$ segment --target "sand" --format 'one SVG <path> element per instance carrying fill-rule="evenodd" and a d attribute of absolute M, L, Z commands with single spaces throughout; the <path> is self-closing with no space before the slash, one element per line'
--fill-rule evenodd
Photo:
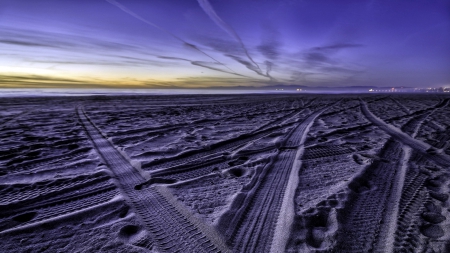
<path fill-rule="evenodd" d="M 2 98 L 0 104 L 0 252 L 450 252 L 450 97 L 438 94 L 370 94 L 364 95 L 249 94 L 245 95 L 164 95 Z"/>

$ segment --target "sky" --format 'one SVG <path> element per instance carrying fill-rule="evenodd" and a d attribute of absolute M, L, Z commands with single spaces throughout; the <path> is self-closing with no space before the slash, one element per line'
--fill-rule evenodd
<path fill-rule="evenodd" d="M 365 86 L 394 87 L 450 87 L 450 0 L 205 0 L 0 0 L 0 88 L 182 88 L 234 88 L 251 87 L 262 88 L 280 85 L 320 87 Z"/>

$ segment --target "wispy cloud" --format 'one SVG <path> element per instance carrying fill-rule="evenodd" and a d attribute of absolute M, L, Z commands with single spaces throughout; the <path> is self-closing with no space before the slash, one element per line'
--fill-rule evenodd
<path fill-rule="evenodd" d="M 107 41 L 101 38 L 88 37 L 76 34 L 65 34 L 53 32 L 49 32 L 40 30 L 33 30 L 10 27 L 0 25 L 0 44 L 10 45 L 8 46 L 27 47 L 31 48 L 38 47 L 49 48 L 63 50 L 81 50 L 85 51 L 90 49 L 95 50 L 101 49 L 102 50 L 125 51 L 135 51 L 141 48 L 128 44 L 120 43 L 112 41 Z"/>
<path fill-rule="evenodd" d="M 331 63 L 331 59 L 325 54 L 321 52 L 311 51 L 313 52 L 309 52 L 305 53 L 304 58 L 309 65 L 315 66 L 320 65 L 324 63 Z"/>
<path fill-rule="evenodd" d="M 241 57 L 229 54 L 227 54 L 225 55 L 231 58 L 245 66 L 250 70 L 254 71 L 258 73 L 258 71 L 259 71 L 255 65 L 250 62 L 246 60 L 241 58 Z"/>
<path fill-rule="evenodd" d="M 209 54 L 202 50 L 200 48 L 193 44 L 186 41 L 167 30 L 159 26 L 154 23 L 147 20 L 143 18 L 129 9 L 123 5 L 114 0 L 106 0 L 106 1 L 115 6 L 119 8 L 123 11 L 141 21 L 165 33 L 177 40 L 181 42 L 186 46 L 195 50 L 201 53 L 211 59 L 215 62 L 223 66 L 231 72 L 229 73 L 238 74 L 221 62 L 217 60 Z"/>
<path fill-rule="evenodd" d="M 178 87 L 204 88 L 214 88 L 227 87 L 231 87 L 248 86 L 256 81 L 246 78 L 222 78 L 214 76 L 204 77 L 190 76 L 192 77 L 187 77 L 179 78 L 174 82 L 170 82 L 170 86 L 171 85 Z"/>
<path fill-rule="evenodd" d="M 242 40 L 233 28 L 220 18 L 208 0 L 198 0 L 199 4 L 204 11 L 210 18 L 213 22 L 238 42 L 240 46 L 243 50 L 249 61 L 245 61 L 247 63 L 243 64 L 248 68 L 252 70 L 259 75 L 266 77 L 272 78 L 263 72 L 257 63 L 253 59 L 250 55 Z M 241 64 L 243 61 L 238 60 Z M 249 66 L 248 64 L 252 65 L 254 66 Z"/>
<path fill-rule="evenodd" d="M 63 34 L 38 30 L 30 30 L 0 26 L 0 53 L 5 56 L 4 59 L 21 57 L 28 64 L 38 63 L 41 68 L 50 68 L 52 69 L 66 65 L 94 66 L 101 66 L 124 67 L 131 68 L 136 67 L 140 68 L 155 67 L 175 67 L 175 63 L 168 63 L 164 61 L 159 61 L 154 59 L 154 54 L 148 52 L 147 47 L 138 46 L 112 41 L 107 41 L 101 37 L 94 38 L 81 35 L 67 34 Z M 138 55 L 142 57 L 133 57 L 133 55 Z M 57 50 L 58 54 L 54 54 L 55 50 Z"/>
<path fill-rule="evenodd" d="M 78 88 L 87 87 L 104 87 L 104 85 L 87 82 L 86 80 L 81 80 L 66 78 L 60 78 L 51 76 L 35 75 L 12 75 L 0 74 L 0 88 L 21 87 L 45 88 L 64 87 L 72 88 L 74 87 Z"/>
<path fill-rule="evenodd" d="M 18 46 L 36 47 L 55 47 L 52 45 L 44 44 L 31 42 L 18 40 L 10 39 L 0 39 L 0 43 L 5 44 L 13 45 Z"/>
<path fill-rule="evenodd" d="M 244 75 L 243 75 L 233 72 L 229 72 L 218 68 L 213 65 L 217 65 L 218 64 L 208 62 L 196 61 L 191 61 L 192 66 L 193 65 L 202 67 L 217 71 L 234 75 L 243 77 L 247 77 Z"/>
<path fill-rule="evenodd" d="M 224 54 L 242 55 L 246 54 L 240 46 L 238 42 L 231 40 L 226 39 L 221 37 L 222 38 L 218 38 L 206 36 L 202 35 L 204 36 L 199 36 L 197 37 L 200 42 L 214 50 Z"/>
<path fill-rule="evenodd" d="M 357 48 L 365 46 L 361 44 L 345 43 L 335 43 L 337 44 L 325 45 L 327 46 L 316 47 L 312 48 L 312 50 L 321 51 L 327 51 L 332 50 L 332 51 L 344 49 Z"/>
<path fill-rule="evenodd" d="M 269 61 L 265 61 L 266 67 L 266 75 L 270 77 L 271 77 L 270 74 L 271 70 L 272 72 L 273 63 Z M 271 80 L 274 80 L 272 77 Z"/>
<path fill-rule="evenodd" d="M 200 61 L 193 61 L 185 58 L 175 57 L 162 56 L 158 56 L 158 58 L 172 60 L 178 60 L 190 62 L 193 65 L 221 72 L 225 73 L 239 76 L 243 77 L 247 77 L 245 76 L 234 72 L 230 72 L 222 69 L 217 68 L 221 65 L 215 63 Z"/>
<path fill-rule="evenodd" d="M 0 88 L 170 88 L 169 83 L 164 81 L 149 79 L 121 78 L 122 79 L 109 80 L 98 78 L 65 78 L 46 75 L 18 74 L 0 74 Z"/>
<path fill-rule="evenodd" d="M 89 61 L 87 61 L 83 58 L 76 59 L 56 60 L 28 60 L 28 62 L 35 63 L 51 64 L 62 65 L 74 65 L 89 66 L 87 65 L 96 66 L 114 66 L 131 67 L 129 66 L 138 67 L 148 67 L 152 66 L 161 67 L 172 67 L 173 65 L 160 61 L 155 61 L 147 59 L 129 59 L 129 57 L 114 56 L 114 58 L 108 59 L 92 59 Z"/>
<path fill-rule="evenodd" d="M 336 44 L 324 45 L 326 46 L 313 47 L 305 51 L 302 55 L 303 58 L 308 67 L 316 68 L 319 67 L 323 68 L 326 67 L 334 67 L 340 64 L 340 60 L 334 59 L 334 55 L 338 52 L 342 50 L 353 49 L 359 48 L 364 46 L 362 44 L 342 43 L 334 43 Z"/>
<path fill-rule="evenodd" d="M 262 25 L 263 36 L 261 44 L 257 47 L 257 50 L 267 58 L 271 60 L 276 60 L 280 55 L 281 54 L 280 49 L 281 45 L 280 34 L 277 29 L 273 25 L 268 22 L 267 22 Z"/>

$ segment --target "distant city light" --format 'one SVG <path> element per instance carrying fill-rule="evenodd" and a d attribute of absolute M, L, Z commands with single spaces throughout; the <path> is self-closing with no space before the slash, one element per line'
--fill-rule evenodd
<path fill-rule="evenodd" d="M 429 87 L 425 88 L 409 88 L 401 87 L 397 88 L 393 87 L 392 88 L 378 89 L 370 89 L 367 91 L 372 92 L 382 92 L 380 93 L 387 92 L 426 92 L 428 93 L 433 92 L 438 93 L 442 92 L 449 93 L 450 91 L 450 87 L 441 87 L 433 88 Z"/>

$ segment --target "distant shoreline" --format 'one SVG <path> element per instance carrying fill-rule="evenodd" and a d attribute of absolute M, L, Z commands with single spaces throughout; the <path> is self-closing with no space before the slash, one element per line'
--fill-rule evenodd
<path fill-rule="evenodd" d="M 232 95 L 243 94 L 428 94 L 425 92 L 409 92 L 405 91 L 401 92 L 374 92 L 364 91 L 360 89 L 356 90 L 341 89 L 331 90 L 304 90 L 298 91 L 294 89 L 290 90 L 286 89 L 281 90 L 265 89 L 201 89 L 87 89 L 69 88 L 65 89 L 45 88 L 17 88 L 13 89 L 7 88 L 0 88 L 0 97 L 36 97 L 59 96 L 87 96 L 110 95 L 201 95 L 228 94 Z M 432 92 L 432 94 L 447 94 L 443 92 Z"/>

